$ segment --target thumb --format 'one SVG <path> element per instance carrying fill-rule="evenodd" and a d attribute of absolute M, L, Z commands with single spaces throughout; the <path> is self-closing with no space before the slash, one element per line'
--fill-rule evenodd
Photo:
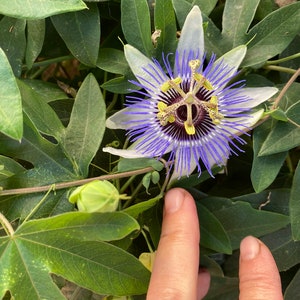
<path fill-rule="evenodd" d="M 281 283 L 279 273 L 274 259 L 269 249 L 261 241 L 251 236 L 249 236 L 242 240 L 240 247 L 240 261 L 239 276 L 240 300 L 262 300 L 266 299 L 279 300 L 283 299 L 281 287 Z"/>

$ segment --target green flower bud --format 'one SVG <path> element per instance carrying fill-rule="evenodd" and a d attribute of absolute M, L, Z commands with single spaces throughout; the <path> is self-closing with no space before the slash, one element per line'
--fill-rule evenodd
<path fill-rule="evenodd" d="M 120 196 L 118 191 L 113 184 L 106 180 L 102 181 L 96 180 L 79 187 L 74 190 L 69 197 L 69 202 L 77 205 L 79 211 L 86 212 L 111 212 L 116 210 L 119 204 Z"/>

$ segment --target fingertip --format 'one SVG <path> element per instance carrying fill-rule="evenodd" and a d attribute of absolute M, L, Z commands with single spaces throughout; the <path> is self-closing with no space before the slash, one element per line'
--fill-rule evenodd
<path fill-rule="evenodd" d="M 270 299 L 275 300 L 283 300 L 282 294 L 280 276 L 274 259 L 270 251 L 264 243 L 252 236 L 248 236 L 242 240 L 240 247 L 240 265 L 239 272 L 240 300 Z"/>
<path fill-rule="evenodd" d="M 184 189 L 180 188 L 173 188 L 166 193 L 164 206 L 165 212 L 165 213 L 170 214 L 176 212 L 182 208 L 182 204 L 195 206 L 194 200 L 190 193 Z"/>
<path fill-rule="evenodd" d="M 260 246 L 261 244 L 259 240 L 252 236 L 248 236 L 242 240 L 240 246 L 240 259 L 246 261 L 252 260 L 258 256 L 260 251 Z"/>
<path fill-rule="evenodd" d="M 169 214 L 173 213 L 179 210 L 186 196 L 186 191 L 180 188 L 176 188 L 169 191 L 168 191 L 165 197 L 165 204 L 164 209 L 165 207 L 165 212 Z"/>

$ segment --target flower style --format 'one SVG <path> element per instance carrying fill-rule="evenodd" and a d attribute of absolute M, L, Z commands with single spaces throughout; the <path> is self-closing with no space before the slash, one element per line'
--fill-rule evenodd
<path fill-rule="evenodd" d="M 142 90 L 134 91 L 136 96 L 127 96 L 127 107 L 110 117 L 106 124 L 108 128 L 128 130 L 129 137 L 134 142 L 128 150 L 107 147 L 102 150 L 125 158 L 148 157 L 160 157 L 169 152 L 169 160 L 174 162 L 174 176 L 178 177 L 191 174 L 196 167 L 199 174 L 204 166 L 213 177 L 211 170 L 213 165 L 224 166 L 230 155 L 242 150 L 238 147 L 237 142 L 244 145 L 244 141 L 239 135 L 244 133 L 259 120 L 263 113 L 263 109 L 253 112 L 249 110 L 268 99 L 276 93 L 278 89 L 271 87 L 245 88 L 242 81 L 234 83 L 229 83 L 238 73 L 238 68 L 246 53 L 246 46 L 242 45 L 230 51 L 217 60 L 213 53 L 207 63 L 205 60 L 206 56 L 204 49 L 204 36 L 200 9 L 195 5 L 188 15 L 183 26 L 175 56 L 175 63 L 172 69 L 169 59 L 169 55 L 163 56 L 164 66 L 161 66 L 157 60 L 151 60 L 129 44 L 124 46 L 125 56 L 138 81 L 134 83 Z"/>

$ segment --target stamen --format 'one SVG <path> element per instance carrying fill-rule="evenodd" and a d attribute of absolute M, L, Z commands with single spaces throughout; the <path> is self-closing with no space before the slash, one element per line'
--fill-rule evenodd
<path fill-rule="evenodd" d="M 157 106 L 159 111 L 157 114 L 157 117 L 160 122 L 161 126 L 165 126 L 169 123 L 167 122 L 171 123 L 175 122 L 176 118 L 175 119 L 174 111 L 181 105 L 180 103 L 176 103 L 170 106 L 168 106 L 163 102 L 159 101 Z"/>
<path fill-rule="evenodd" d="M 188 124 L 188 121 L 185 121 L 184 124 L 185 130 L 188 135 L 194 135 L 195 133 L 195 128 L 193 124 Z"/>
<path fill-rule="evenodd" d="M 210 99 L 208 103 L 208 111 L 209 115 L 212 120 L 213 123 L 217 125 L 220 124 L 221 119 L 225 117 L 223 115 L 219 113 L 218 106 L 218 100 L 217 96 L 213 95 Z"/>
<path fill-rule="evenodd" d="M 183 80 L 179 77 L 174 78 L 176 79 L 172 79 L 167 81 L 161 85 L 161 91 L 166 92 L 172 88 L 176 91 L 183 97 L 185 97 L 185 93 L 184 92 L 180 87 L 179 85 L 182 81 Z"/>

